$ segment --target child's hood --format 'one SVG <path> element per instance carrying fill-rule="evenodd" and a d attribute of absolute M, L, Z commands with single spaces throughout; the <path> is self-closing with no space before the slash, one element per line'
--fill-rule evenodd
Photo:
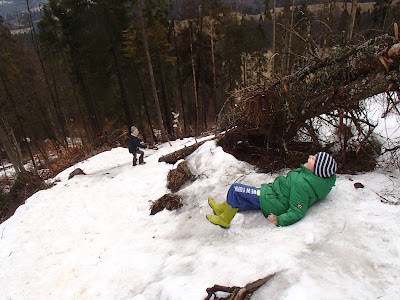
<path fill-rule="evenodd" d="M 310 185 L 314 191 L 318 199 L 324 199 L 328 194 L 330 192 L 336 181 L 336 174 L 328 178 L 323 178 L 318 176 L 306 168 L 302 165 L 301 164 L 301 168 L 304 178 Z"/>

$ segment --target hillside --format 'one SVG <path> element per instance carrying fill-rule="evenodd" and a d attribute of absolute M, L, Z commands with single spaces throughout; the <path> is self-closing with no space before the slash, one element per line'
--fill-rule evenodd
<path fill-rule="evenodd" d="M 11 19 L 22 12 L 27 10 L 26 1 L 16 0 L 9 0 L 7 1 L 0 1 L 0 16 L 6 19 Z M 46 0 L 38 0 L 34 1 L 28 1 L 32 10 L 36 10 L 38 9 L 46 3 L 49 2 Z"/>
<path fill-rule="evenodd" d="M 26 32 L 24 29 L 28 28 L 25 18 L 21 17 L 21 14 L 25 13 L 27 9 L 25 1 L 20 1 L 13 0 L 9 1 L 0 1 L 0 16 L 3 17 L 5 23 L 12 32 L 14 34 L 18 34 Z M 246 15 L 260 17 L 263 13 L 264 9 L 263 0 L 245 0 L 241 1 L 235 0 L 225 0 L 226 4 L 231 6 L 234 11 L 240 12 L 244 12 Z M 41 15 L 40 7 L 47 3 L 47 0 L 39 0 L 31 3 L 31 12 L 33 12 L 33 19 L 36 21 L 40 19 Z M 373 1 L 359 1 L 358 5 L 363 12 L 371 11 L 375 2 Z M 311 1 L 316 3 L 313 3 L 308 6 L 309 10 L 315 13 L 324 9 L 323 1 Z M 278 13 L 282 12 L 285 1 L 277 1 L 277 11 Z M 343 2 L 336 2 L 336 8 L 342 10 L 343 6 Z M 181 1 L 177 1 L 175 8 L 179 9 Z M 349 12 L 351 9 L 351 2 L 346 3 Z M 302 1 L 297 0 L 295 5 L 301 5 Z M 272 12 L 272 0 L 270 6 Z"/>
<path fill-rule="evenodd" d="M 146 150 L 146 165 L 131 167 L 131 156 L 126 148 L 119 147 L 93 157 L 59 174 L 55 187 L 36 193 L 9 219 L 0 225 L 0 299 L 115 299 L 152 300 L 156 299 L 195 300 L 206 299 L 206 289 L 216 284 L 227 286 L 243 286 L 260 278 L 276 273 L 274 277 L 256 291 L 251 299 L 299 300 L 306 299 L 397 299 L 400 292 L 400 285 L 397 279 L 400 269 L 398 237 L 400 233 L 399 219 L 400 206 L 383 203 L 382 199 L 396 199 L 400 189 L 398 171 L 381 170 L 357 175 L 339 175 L 334 188 L 327 198 L 313 205 L 302 220 L 288 227 L 275 227 L 258 211 L 238 212 L 229 229 L 223 229 L 208 222 L 205 215 L 212 212 L 206 197 L 213 196 L 219 203 L 224 200 L 229 186 L 234 182 L 255 186 L 271 181 L 281 174 L 260 173 L 253 167 L 227 154 L 213 141 L 207 142 L 187 158 L 187 164 L 197 179 L 184 185 L 177 193 L 182 199 L 183 206 L 175 211 L 164 210 L 154 215 L 149 214 L 150 203 L 170 191 L 166 187 L 166 177 L 173 165 L 157 162 L 160 156 L 194 143 L 194 139 L 190 138 L 160 145 L 159 150 Z M 82 168 L 87 173 L 68 179 L 68 174 L 77 167 Z M 361 189 L 354 189 L 354 182 L 361 182 L 365 187 Z"/>
<path fill-rule="evenodd" d="M 232 6 L 235 10 L 243 12 L 247 14 L 257 15 L 258 14 L 262 14 L 264 10 L 263 0 L 225 0 L 225 3 Z M 328 1 L 314 0 L 310 0 L 312 1 L 308 1 L 309 6 L 308 6 L 310 10 L 314 12 L 322 9 L 324 5 L 323 3 Z M 376 1 L 358 1 L 359 8 L 360 6 L 363 11 L 367 11 L 372 9 Z M 287 0 L 277 0 L 276 5 L 279 11 L 281 11 Z M 343 2 L 339 0 L 336 4 L 338 8 L 343 7 Z M 295 5 L 300 5 L 305 1 L 301 0 L 295 0 Z M 348 9 L 351 8 L 351 1 L 347 2 Z M 270 7 L 272 10 L 273 2 L 274 1 L 270 1 Z"/>

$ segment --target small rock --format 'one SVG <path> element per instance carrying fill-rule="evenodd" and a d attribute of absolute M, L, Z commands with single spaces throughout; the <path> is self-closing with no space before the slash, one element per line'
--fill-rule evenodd
<path fill-rule="evenodd" d="M 356 189 L 363 188 L 364 188 L 364 185 L 362 183 L 358 182 L 356 182 L 355 184 L 354 182 L 354 186 Z"/>
<path fill-rule="evenodd" d="M 78 168 L 76 169 L 72 172 L 69 175 L 68 179 L 70 179 L 76 175 L 86 175 L 82 169 Z"/>

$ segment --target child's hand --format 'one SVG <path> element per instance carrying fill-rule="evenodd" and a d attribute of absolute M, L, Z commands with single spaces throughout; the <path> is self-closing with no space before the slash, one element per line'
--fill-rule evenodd
<path fill-rule="evenodd" d="M 276 227 L 277 225 L 277 217 L 273 214 L 272 213 L 268 216 L 268 220 L 272 222 Z"/>

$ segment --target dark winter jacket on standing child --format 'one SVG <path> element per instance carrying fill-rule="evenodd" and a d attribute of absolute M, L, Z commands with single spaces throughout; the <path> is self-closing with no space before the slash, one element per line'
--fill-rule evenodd
<path fill-rule="evenodd" d="M 141 144 L 138 135 L 139 135 L 139 131 L 135 126 L 131 126 L 131 135 L 129 136 L 129 140 L 128 147 L 129 151 L 133 156 L 133 165 L 134 167 L 137 163 L 137 154 L 139 154 L 139 164 L 143 164 L 145 163 L 143 160 L 144 152 L 138 149 L 140 148 L 145 149 L 148 147 L 144 144 Z"/>
<path fill-rule="evenodd" d="M 230 188 L 227 195 L 227 201 L 220 203 L 216 203 L 211 197 L 208 199 L 209 205 L 213 208 L 215 215 L 207 215 L 207 219 L 214 224 L 224 227 L 229 227 L 230 223 L 237 211 L 252 210 L 261 210 L 266 218 L 277 226 L 286 226 L 295 223 L 304 217 L 309 207 L 318 200 L 326 197 L 334 185 L 336 180 L 336 174 L 337 165 L 335 161 L 328 153 L 323 152 L 319 152 L 315 155 L 310 155 L 308 161 L 297 169 L 291 171 L 285 176 L 280 176 L 275 179 L 273 183 L 267 184 L 262 184 L 260 188 L 234 183 Z"/>

